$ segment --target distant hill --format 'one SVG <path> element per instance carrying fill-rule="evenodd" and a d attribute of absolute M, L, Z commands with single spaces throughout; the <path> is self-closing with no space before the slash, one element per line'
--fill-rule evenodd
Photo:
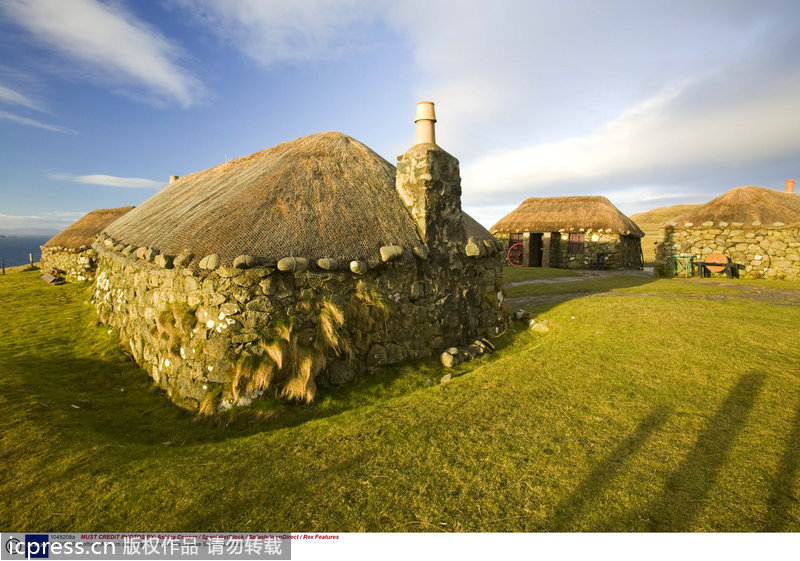
<path fill-rule="evenodd" d="M 701 205 L 698 204 L 680 204 L 666 207 L 660 207 L 649 211 L 631 215 L 630 218 L 647 234 L 655 234 L 662 224 L 681 214 Z"/>
<path fill-rule="evenodd" d="M 655 245 L 658 240 L 658 232 L 660 227 L 671 219 L 700 205 L 696 204 L 681 204 L 665 207 L 660 207 L 649 211 L 631 215 L 630 219 L 634 221 L 645 234 L 641 241 L 643 254 L 645 263 L 652 263 L 655 258 Z"/>

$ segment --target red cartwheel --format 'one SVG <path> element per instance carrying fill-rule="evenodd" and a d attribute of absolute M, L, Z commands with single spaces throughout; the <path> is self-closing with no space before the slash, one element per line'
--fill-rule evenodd
<path fill-rule="evenodd" d="M 509 264 L 514 267 L 518 267 L 522 266 L 523 262 L 523 245 L 520 241 L 510 246 L 507 255 L 507 260 Z"/>

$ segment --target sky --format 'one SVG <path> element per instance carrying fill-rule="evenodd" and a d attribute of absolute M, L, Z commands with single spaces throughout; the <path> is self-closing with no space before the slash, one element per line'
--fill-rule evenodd
<path fill-rule="evenodd" d="M 358 139 L 392 163 L 413 144 L 415 102 L 425 99 L 436 102 L 438 144 L 461 161 L 463 208 L 488 228 L 530 196 L 606 195 L 626 215 L 674 204 L 705 202 L 741 184 L 783 190 L 786 179 L 800 177 L 800 1 L 674 0 L 450 0 L 0 0 L 0 234 L 56 233 L 93 209 L 139 204 L 165 186 L 170 175 L 185 175 L 307 134 L 335 129 Z"/>

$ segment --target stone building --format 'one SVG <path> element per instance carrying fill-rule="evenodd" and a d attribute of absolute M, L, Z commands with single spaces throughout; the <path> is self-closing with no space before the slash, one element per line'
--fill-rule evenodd
<path fill-rule="evenodd" d="M 740 273 L 755 278 L 777 278 L 800 279 L 800 197 L 793 192 L 794 181 L 789 180 L 785 192 L 754 186 L 738 187 L 705 204 L 675 218 L 661 229 L 656 248 L 656 269 L 665 275 L 668 270 L 668 261 L 672 255 L 693 255 L 696 261 L 712 253 L 724 254 L 732 262 L 742 266 Z"/>
<path fill-rule="evenodd" d="M 433 143 L 433 103 L 418 105 L 416 145 L 398 159 L 397 169 L 359 141 L 337 132 L 313 134 L 180 178 L 107 228 L 95 245 L 100 261 L 93 299 L 101 320 L 118 329 L 123 344 L 178 405 L 208 413 L 234 405 L 246 405 L 266 392 L 298 400 L 313 400 L 318 383 L 340 383 L 384 365 L 439 353 L 446 347 L 468 344 L 478 337 L 502 332 L 508 319 L 501 281 L 502 256 L 492 235 L 461 210 L 461 189 L 458 160 Z"/>
<path fill-rule="evenodd" d="M 92 211 L 64 230 L 46 242 L 41 248 L 42 253 L 41 266 L 43 270 L 56 269 L 69 281 L 93 281 L 96 265 L 97 253 L 91 246 L 95 238 L 106 226 L 134 208 L 133 205 L 110 209 L 99 209 Z"/>
<path fill-rule="evenodd" d="M 568 197 L 528 198 L 516 209 L 497 222 L 490 230 L 507 251 L 517 243 L 510 261 L 519 260 L 523 266 L 566 268 L 642 268 L 641 238 L 645 235 L 637 225 L 615 207 L 607 198 L 600 196 L 572 196 Z"/>

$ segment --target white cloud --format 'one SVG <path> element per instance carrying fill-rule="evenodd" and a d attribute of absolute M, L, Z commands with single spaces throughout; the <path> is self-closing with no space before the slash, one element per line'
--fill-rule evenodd
<path fill-rule="evenodd" d="M 44 123 L 35 119 L 24 117 L 4 111 L 0 111 L 0 120 L 4 120 L 16 123 L 17 124 L 38 128 L 55 132 L 66 133 L 77 133 L 73 130 L 65 127 Z"/>
<path fill-rule="evenodd" d="M 79 183 L 117 187 L 128 188 L 159 189 L 165 186 L 165 182 L 139 178 L 121 177 L 102 174 L 75 175 L 67 173 L 54 173 L 47 176 L 53 179 L 68 181 Z"/>
<path fill-rule="evenodd" d="M 308 61 L 335 58 L 354 45 L 364 44 L 367 39 L 366 30 L 381 17 L 383 1 L 379 0 L 278 0 L 228 0 L 221 2 L 214 0 L 172 0 L 171 3 L 233 45 L 255 61 L 267 65 L 280 62 Z"/>
<path fill-rule="evenodd" d="M 42 112 L 46 110 L 42 107 L 39 103 L 16 91 L 0 85 L 0 102 L 8 104 L 16 105 Z"/>
<path fill-rule="evenodd" d="M 143 88 L 146 95 L 158 101 L 176 102 L 185 107 L 198 103 L 204 95 L 204 87 L 180 63 L 180 50 L 162 35 L 127 11 L 119 3 L 105 4 L 95 0 L 7 0 L 2 7 L 9 16 L 39 39 L 65 56 L 83 65 L 84 69 L 93 72 L 101 71 L 98 78 L 116 85 L 134 85 Z"/>
<path fill-rule="evenodd" d="M 36 215 L 12 215 L 0 213 L 0 231 L 21 234 L 37 234 L 49 232 L 53 233 L 62 230 L 83 216 L 88 212 L 68 212 L 61 211 L 57 212 L 46 212 Z"/>
<path fill-rule="evenodd" d="M 477 159 L 463 170 L 463 176 L 474 192 L 489 193 L 501 192 L 532 195 L 547 190 L 560 183 L 596 182 L 616 177 L 631 181 L 647 181 L 656 176 L 673 175 L 679 170 L 688 175 L 701 166 L 745 165 L 775 158 L 790 157 L 800 151 L 800 80 L 787 80 L 780 87 L 761 92 L 755 98 L 749 94 L 719 96 L 706 103 L 697 101 L 703 87 L 697 86 L 667 92 L 630 109 L 598 129 L 586 135 L 497 152 Z"/>

